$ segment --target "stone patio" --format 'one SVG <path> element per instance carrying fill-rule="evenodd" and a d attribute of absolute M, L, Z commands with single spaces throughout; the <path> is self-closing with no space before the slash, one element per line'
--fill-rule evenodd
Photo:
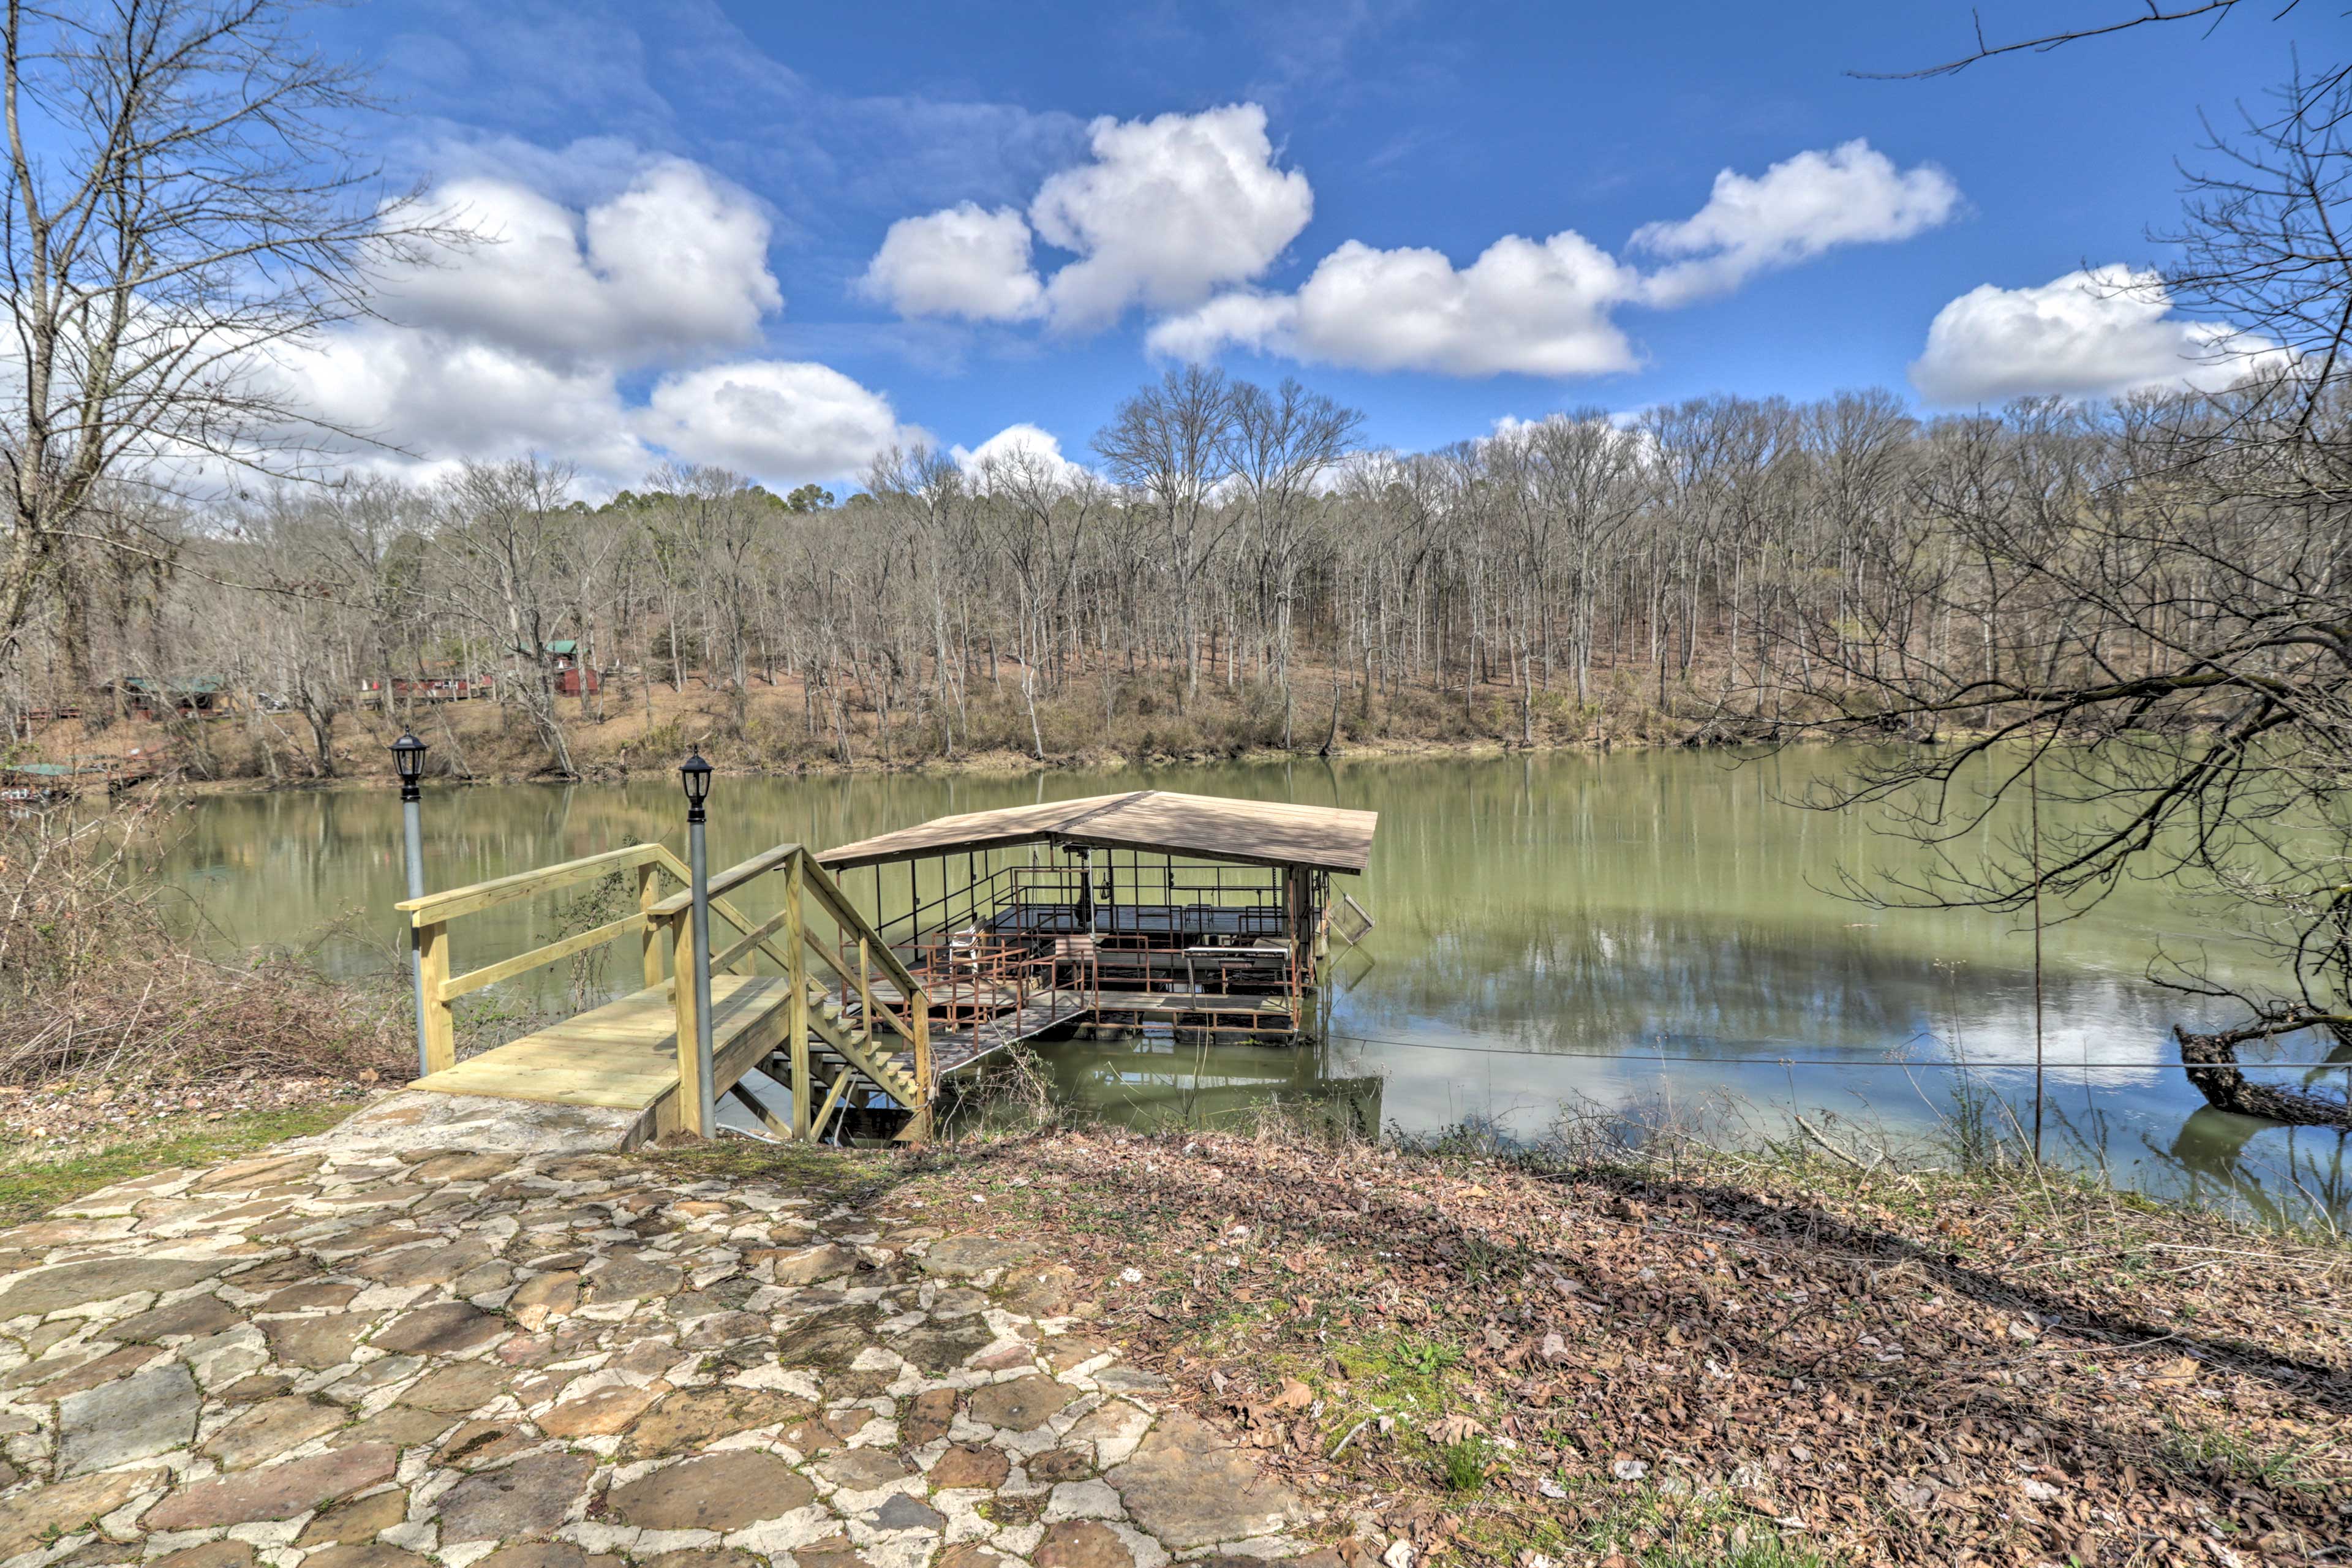
<path fill-rule="evenodd" d="M 640 1161 L 523 1148 L 477 1153 L 360 1137 L 119 1184 L 0 1238 L 0 1568 L 157 1563 L 163 1568 L 621 1568 L 624 1560 L 665 1568 L 1160 1568 L 1172 1559 L 1296 1557 L 1336 1564 L 1295 1532 L 1313 1521 L 1307 1504 L 1196 1418 L 1156 1402 L 1161 1384 L 1087 1331 L 1066 1270 L 889 1199 L 862 1214 L 767 1183 L 673 1184 Z"/>

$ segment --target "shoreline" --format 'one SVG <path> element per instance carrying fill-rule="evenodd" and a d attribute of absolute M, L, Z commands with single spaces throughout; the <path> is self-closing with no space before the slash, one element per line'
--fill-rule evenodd
<path fill-rule="evenodd" d="M 393 784 L 386 748 L 404 721 L 427 743 L 431 783 L 624 782 L 646 771 L 666 774 L 694 748 L 729 775 L 784 777 L 1008 776 L 1047 772 L 1401 758 L 1469 758 L 1667 747 L 1715 748 L 1757 743 L 1760 721 L 1731 715 L 1705 685 L 1679 685 L 1669 698 L 1603 681 L 1589 700 L 1548 689 L 1528 712 L 1512 687 L 1484 683 L 1474 692 L 1402 689 L 1286 721 L 1270 689 L 1251 682 L 1206 686 L 1188 701 L 1145 682 L 1122 684 L 1114 710 L 1075 690 L 1027 712 L 1003 693 L 973 689 L 948 726 L 940 714 L 824 713 L 790 679 L 738 700 L 725 689 L 660 685 L 597 711 L 564 710 L 555 724 L 573 773 L 554 771 L 557 742 L 516 709 L 492 701 L 425 703 L 404 712 L 354 708 L 341 713 L 325 747 L 281 715 L 243 711 L 157 723 L 100 716 L 60 721 L 17 745 L 22 759 L 152 763 L 194 793 L 274 792 Z"/>
<path fill-rule="evenodd" d="M 814 779 L 999 777 L 1140 769 L 1414 761 L 1488 761 L 1507 758 L 1697 749 L 1721 752 L 1758 742 L 1652 740 L 1543 742 L 1528 746 L 1489 740 L 1406 740 L 1352 742 L 1329 752 L 1253 748 L 1235 752 L 1135 754 L 1111 752 L 1070 754 L 1042 760 L 1017 752 L 986 751 L 887 765 L 877 760 L 802 762 L 778 766 L 710 758 L 718 776 L 733 778 Z M 386 770 L 381 773 L 342 773 L 325 778 L 268 780 L 253 777 L 169 781 L 190 795 L 266 795 L 395 789 L 398 781 Z M 427 787 L 459 788 L 541 784 L 624 784 L 646 777 L 669 778 L 670 769 L 598 762 L 568 777 L 549 772 L 506 770 L 459 776 L 427 776 Z M 1809 740 L 1792 743 L 1812 748 L 1838 742 Z"/>

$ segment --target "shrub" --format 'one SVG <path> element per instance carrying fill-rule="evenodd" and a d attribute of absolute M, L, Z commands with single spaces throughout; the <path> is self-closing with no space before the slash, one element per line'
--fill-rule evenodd
<path fill-rule="evenodd" d="M 89 809 L 27 812 L 0 826 L 0 1082 L 28 1086 L 59 1079 L 101 1078 L 119 1084 L 270 1073 L 352 1079 L 399 1070 L 407 1060 L 404 995 L 390 985 L 373 993 L 326 980 L 295 956 L 275 953 L 210 957 L 167 919 L 168 889 L 152 869 L 172 807 L 152 797 L 87 815 Z"/>

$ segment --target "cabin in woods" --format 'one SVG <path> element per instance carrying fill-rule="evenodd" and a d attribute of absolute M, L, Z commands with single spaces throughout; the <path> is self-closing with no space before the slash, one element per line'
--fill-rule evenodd
<path fill-rule="evenodd" d="M 582 664 L 577 640 L 564 639 L 546 643 L 545 649 L 554 673 L 556 688 L 560 695 L 577 697 L 582 694 L 583 682 L 588 694 L 593 694 L 601 689 L 601 675 L 594 668 Z"/>
<path fill-rule="evenodd" d="M 1334 893 L 1333 879 L 1364 872 L 1377 821 L 1377 813 L 1147 790 L 950 816 L 820 852 L 815 858 L 880 915 L 878 928 L 932 1000 L 935 1050 L 970 1049 L 975 1057 L 1067 1022 L 1278 1042 L 1317 1032 L 1315 1012 L 1334 934 L 1351 946 L 1372 924 L 1354 900 Z"/>

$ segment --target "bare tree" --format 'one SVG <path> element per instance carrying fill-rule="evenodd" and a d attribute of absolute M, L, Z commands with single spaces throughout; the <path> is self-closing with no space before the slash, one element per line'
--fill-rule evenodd
<path fill-rule="evenodd" d="M 2291 83 L 2279 118 L 2252 123 L 2221 174 L 2198 180 L 2178 284 L 2203 310 L 2242 329 L 2213 342 L 2242 373 L 2233 386 L 2206 396 L 2128 401 L 2105 416 L 2046 405 L 2016 411 L 1998 439 L 1979 427 L 1951 442 L 1922 469 L 1920 501 L 1955 542 L 1968 569 L 1936 581 L 1944 606 L 1980 630 L 1979 653 L 1906 637 L 1891 655 L 1885 631 L 1828 659 L 1814 695 L 1835 711 L 1832 732 L 1977 726 L 1950 747 L 1897 751 L 1818 804 L 1880 803 L 1926 843 L 1949 847 L 1977 830 L 2029 780 L 2072 806 L 2037 853 L 1946 858 L 1934 877 L 1874 891 L 1907 901 L 2018 910 L 2045 894 L 2081 909 L 2127 878 L 2159 878 L 2215 900 L 2229 925 L 2267 942 L 2285 964 L 2283 987 L 2226 983 L 2191 954 L 2159 958 L 2159 980 L 2236 1006 L 2238 1020 L 2212 1035 L 2181 1036 L 2192 1079 L 2216 1103 L 2297 1120 L 2352 1124 L 2352 1105 L 2311 1095 L 2250 1101 L 2232 1054 L 2241 1044 L 2313 1030 L 2352 1058 L 2352 163 L 2345 139 L 2352 87 L 2342 77 L 2322 92 Z"/>
<path fill-rule="evenodd" d="M 750 562 L 764 528 L 776 521 L 782 510 L 773 498 L 740 475 L 722 468 L 671 464 L 648 478 L 651 506 L 664 537 L 677 542 L 678 562 L 691 565 L 682 575 L 698 589 L 705 601 L 704 663 L 713 686 L 721 685 L 712 663 L 722 658 L 733 723 L 739 733 L 744 721 L 751 665 L 751 611 L 758 586 Z"/>
<path fill-rule="evenodd" d="M 81 0 L 39 8 L 9 0 L 0 28 L 0 98 L 8 138 L 4 238 L 14 360 L 0 413 L 0 454 L 9 478 L 8 541 L 0 560 L 0 657 L 8 657 L 66 541 L 89 537 L 117 552 L 161 548 L 105 500 L 125 483 L 173 489 L 227 468 L 295 468 L 320 433 L 313 412 L 295 400 L 277 358 L 334 321 L 362 311 L 372 266 L 416 257 L 444 236 L 408 197 L 383 192 L 373 166 L 355 154 L 351 122 L 369 104 L 359 75 L 310 51 L 291 27 L 299 7 L 283 0 Z"/>
<path fill-rule="evenodd" d="M 551 637 L 561 614 L 557 562 L 575 517 L 567 505 L 572 475 L 568 468 L 530 458 L 495 464 L 468 463 L 442 488 L 444 521 L 436 538 L 455 575 L 451 603 L 499 647 L 507 666 L 499 696 L 524 712 L 545 748 L 552 771 L 568 778 L 577 774 L 560 710 Z"/>
<path fill-rule="evenodd" d="M 2138 5 L 2109 21 L 2003 41 L 1995 41 L 1986 35 L 1980 15 L 1972 11 L 1974 47 L 1963 54 L 1937 64 L 1894 72 L 1849 72 L 1853 76 L 1880 79 L 1916 79 L 1955 75 L 1979 62 L 2018 53 L 2045 53 L 2073 43 L 2107 37 L 2141 27 L 2187 22 L 2203 22 L 2209 34 L 2248 0 L 2179 0 L 2168 5 L 2158 0 L 2138 0 Z M 2277 19 L 2297 9 L 2301 0 L 2268 0 L 2260 8 Z"/>
<path fill-rule="evenodd" d="M 1239 384 L 1232 389 L 1228 462 L 1265 553 L 1273 598 L 1276 678 L 1283 706 L 1282 747 L 1292 748 L 1295 709 L 1292 665 L 1296 609 L 1303 556 L 1305 516 L 1321 484 L 1355 444 L 1363 416 L 1286 377 L 1272 395 L 1252 384 Z"/>
<path fill-rule="evenodd" d="M 1111 424 L 1095 437 L 1094 444 L 1114 479 L 1134 489 L 1160 523 L 1166 550 L 1164 566 L 1180 614 L 1181 700 L 1197 695 L 1201 666 L 1200 603 L 1203 569 L 1227 521 L 1213 504 L 1215 489 L 1231 473 L 1234 412 L 1230 390 L 1221 372 L 1191 365 L 1166 373 L 1160 384 L 1143 389 L 1121 404 Z"/>

